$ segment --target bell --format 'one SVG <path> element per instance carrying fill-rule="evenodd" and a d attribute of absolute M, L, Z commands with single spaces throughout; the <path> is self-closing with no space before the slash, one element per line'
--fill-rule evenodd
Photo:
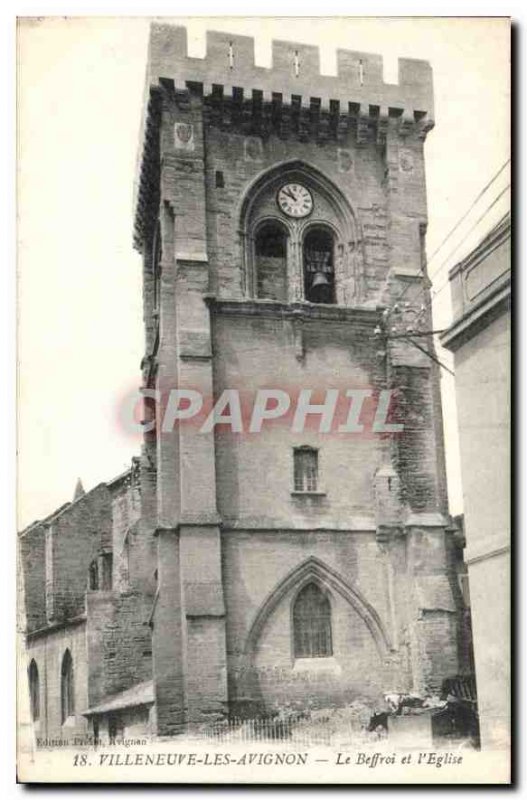
<path fill-rule="evenodd" d="M 330 282 L 326 274 L 321 271 L 314 272 L 314 274 L 310 290 L 310 298 L 311 302 L 320 303 L 331 303 L 332 299 L 332 290 Z"/>
<path fill-rule="evenodd" d="M 324 286 L 329 286 L 329 282 L 327 277 L 324 272 L 318 271 L 314 275 L 311 286 L 312 289 L 316 289 L 317 287 Z"/>

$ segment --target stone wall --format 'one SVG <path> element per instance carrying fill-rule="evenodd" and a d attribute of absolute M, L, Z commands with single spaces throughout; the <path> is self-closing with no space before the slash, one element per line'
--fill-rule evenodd
<path fill-rule="evenodd" d="M 151 630 L 148 624 L 153 605 L 155 586 L 155 563 L 152 551 L 153 537 L 145 544 L 139 522 L 141 501 L 138 471 L 134 469 L 108 484 L 102 484 L 46 519 L 22 532 L 19 538 L 21 565 L 24 572 L 24 600 L 27 623 L 28 664 L 34 656 L 39 670 L 41 693 L 41 719 L 36 728 L 37 735 L 69 738 L 87 730 L 87 722 L 80 714 L 107 695 L 123 690 L 152 676 Z M 70 649 L 73 660 L 75 688 L 75 716 L 61 725 L 60 668 L 66 647 Z M 112 587 L 102 586 L 102 558 L 111 554 L 113 563 Z M 90 564 L 97 561 L 99 569 L 99 589 L 89 589 L 88 577 Z"/>
<path fill-rule="evenodd" d="M 111 529 L 112 529 L 110 495 L 106 486 L 101 484 L 73 503 L 67 505 L 42 522 L 37 523 L 21 533 L 20 544 L 24 575 L 24 592 L 29 631 L 36 630 L 50 623 L 62 621 L 84 614 L 84 599 L 88 584 L 88 572 L 90 563 L 104 551 L 110 552 L 112 548 Z"/>
<path fill-rule="evenodd" d="M 298 358 L 294 321 L 278 312 L 265 314 L 257 308 L 230 314 L 228 310 L 215 313 L 213 333 L 215 397 L 226 388 L 238 388 L 241 395 L 245 434 L 233 434 L 229 427 L 220 425 L 216 429 L 216 449 L 218 509 L 224 521 L 234 520 L 243 527 L 264 526 L 317 528 L 325 525 L 349 528 L 352 516 L 366 516 L 373 525 L 373 479 L 382 457 L 383 441 L 372 433 L 374 401 L 365 402 L 363 410 L 364 433 L 339 433 L 336 428 L 347 419 L 349 401 L 344 397 L 347 389 L 368 388 L 375 392 L 382 386 L 382 372 L 375 355 L 376 344 L 371 335 L 373 326 L 354 320 L 308 319 L 302 325 L 302 357 Z M 297 433 L 291 431 L 296 400 L 302 388 L 312 388 L 312 402 L 323 403 L 328 388 L 340 389 L 342 399 L 335 415 L 335 423 L 327 434 L 319 434 L 320 414 L 308 416 L 304 431 Z M 249 423 L 256 393 L 261 386 L 289 392 L 293 399 L 291 411 L 280 420 L 264 422 L 261 433 L 248 433 Z M 319 495 L 307 497 L 293 493 L 293 447 L 311 445 L 319 451 Z"/>
<path fill-rule="evenodd" d="M 90 592 L 87 596 L 87 632 L 89 668 L 89 695 L 90 705 L 95 705 L 108 695 L 123 691 L 138 683 L 151 679 L 152 673 L 152 654 L 151 631 L 148 623 L 154 597 L 130 591 L 128 593 L 106 592 Z"/>
<path fill-rule="evenodd" d="M 46 531 L 44 525 L 36 524 L 28 531 L 19 537 L 19 555 L 23 577 L 24 589 L 23 600 L 27 627 L 28 631 L 38 630 L 46 625 Z"/>
<path fill-rule="evenodd" d="M 112 528 L 110 495 L 106 486 L 101 485 L 74 503 L 51 523 L 50 529 L 53 545 L 53 613 L 51 619 L 63 620 L 85 612 L 85 594 L 88 584 L 88 571 L 90 563 L 103 552 L 112 552 Z"/>
<path fill-rule="evenodd" d="M 330 531 L 230 531 L 225 532 L 223 543 L 224 575 L 227 612 L 227 645 L 230 699 L 232 705 L 248 704 L 269 707 L 308 699 L 315 704 L 341 703 L 368 697 L 373 700 L 391 686 L 394 660 L 401 664 L 392 651 L 391 612 L 383 560 L 372 532 Z M 326 588 L 331 602 L 333 658 L 295 660 L 293 646 L 292 603 L 300 587 L 309 579 Z M 401 670 L 399 677 L 408 689 L 411 678 Z"/>

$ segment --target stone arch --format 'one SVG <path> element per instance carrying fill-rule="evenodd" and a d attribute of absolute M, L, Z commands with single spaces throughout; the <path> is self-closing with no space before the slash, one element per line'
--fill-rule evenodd
<path fill-rule="evenodd" d="M 267 597 L 258 610 L 252 623 L 245 643 L 245 653 L 250 659 L 254 656 L 258 642 L 268 619 L 285 596 L 294 588 L 294 597 L 310 582 L 315 582 L 321 585 L 326 591 L 338 593 L 351 605 L 369 629 L 380 655 L 383 661 L 394 648 L 379 616 L 371 604 L 366 600 L 358 589 L 352 586 L 336 571 L 317 558 L 312 556 L 295 568 L 279 582 Z"/>
<path fill-rule="evenodd" d="M 282 161 L 263 171 L 250 182 L 241 196 L 236 211 L 238 226 L 240 252 L 243 274 L 243 288 L 245 296 L 254 296 L 254 268 L 252 252 L 254 248 L 254 231 L 258 224 L 258 207 L 275 185 L 289 181 L 304 183 L 323 200 L 332 213 L 333 227 L 336 234 L 336 260 L 337 302 L 347 305 L 358 300 L 359 274 L 363 272 L 362 235 L 356 211 L 340 187 L 316 166 L 299 159 Z M 292 280 L 290 300 L 295 301 L 303 298 L 301 268 L 301 243 L 305 226 L 315 223 L 332 225 L 327 215 L 317 220 L 316 208 L 308 219 L 291 221 L 281 216 L 277 208 L 276 217 L 289 231 L 290 248 L 289 259 L 291 263 L 288 271 Z"/>
<path fill-rule="evenodd" d="M 322 194 L 335 209 L 346 227 L 344 232 L 352 238 L 356 237 L 358 232 L 358 224 L 355 211 L 349 201 L 338 186 L 318 168 L 304 160 L 298 159 L 293 159 L 278 163 L 260 172 L 246 188 L 241 197 L 238 204 L 237 215 L 239 222 L 239 229 L 241 233 L 246 233 L 252 210 L 265 190 L 275 181 L 304 180 Z"/>

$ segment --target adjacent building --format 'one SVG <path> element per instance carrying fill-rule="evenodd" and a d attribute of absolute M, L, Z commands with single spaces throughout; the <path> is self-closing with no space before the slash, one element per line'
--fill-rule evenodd
<path fill-rule="evenodd" d="M 474 640 L 475 663 L 482 742 L 483 748 L 510 747 L 510 496 L 510 361 L 511 235 L 510 216 L 506 214 L 473 251 L 450 271 L 454 322 L 441 337 L 442 344 L 454 353 L 456 394 L 458 412 L 468 570 Z"/>

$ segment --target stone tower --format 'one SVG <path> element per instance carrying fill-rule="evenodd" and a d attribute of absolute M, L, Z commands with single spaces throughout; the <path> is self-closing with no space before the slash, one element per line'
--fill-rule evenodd
<path fill-rule="evenodd" d="M 254 714 L 287 703 L 342 703 L 392 690 L 437 690 L 443 678 L 462 669 L 459 616 L 462 601 L 456 578 L 456 548 L 447 516 L 438 367 L 428 355 L 433 342 L 400 336 L 426 303 L 428 288 L 423 250 L 427 219 L 423 146 L 433 122 L 432 74 L 427 62 L 401 58 L 398 85 L 384 84 L 381 56 L 340 49 L 337 77 L 320 75 L 318 48 L 290 42 L 273 42 L 271 69 L 255 66 L 252 38 L 209 32 L 205 59 L 188 57 L 185 28 L 154 24 L 151 30 L 136 194 L 135 247 L 143 254 L 145 347 L 142 384 L 148 395 L 159 392 L 160 404 L 148 403 L 142 460 L 143 535 L 157 540 L 157 595 L 152 619 L 154 680 L 158 731 L 165 735 L 221 713 Z M 306 425 L 294 427 L 290 414 L 250 432 L 247 409 L 261 389 L 281 391 L 296 402 L 302 392 L 311 391 Z M 362 415 L 345 433 L 319 424 L 327 390 L 354 391 L 353 403 L 363 397 Z M 167 402 L 168 392 L 175 387 L 196 391 L 205 402 L 199 415 L 187 424 L 161 425 L 174 410 Z M 227 390 L 240 391 L 242 429 L 223 424 L 205 426 L 207 407 Z M 390 390 L 402 433 L 380 434 L 367 422 L 381 393 Z M 404 294 L 403 312 L 393 304 Z"/>

